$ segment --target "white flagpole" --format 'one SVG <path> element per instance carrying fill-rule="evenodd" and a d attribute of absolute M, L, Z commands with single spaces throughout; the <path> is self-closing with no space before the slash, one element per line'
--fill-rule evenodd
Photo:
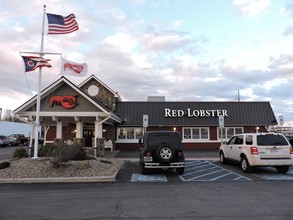
<path fill-rule="evenodd" d="M 34 155 L 33 159 L 37 159 L 38 157 L 38 134 L 40 123 L 40 107 L 41 85 L 42 71 L 42 67 L 40 67 L 39 70 L 39 74 L 38 91 L 37 98 L 36 115 L 36 121 L 35 136 L 34 151 Z M 46 5 L 44 5 L 43 22 L 42 27 L 41 44 L 40 50 L 40 54 L 41 58 L 44 54 L 43 53 L 44 35 L 45 15 Z"/>

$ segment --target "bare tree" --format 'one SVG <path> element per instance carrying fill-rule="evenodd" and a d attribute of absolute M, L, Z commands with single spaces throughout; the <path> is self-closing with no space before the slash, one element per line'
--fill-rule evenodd
<path fill-rule="evenodd" d="M 9 109 L 5 109 L 7 110 L 3 110 L 3 117 L 1 117 L 1 120 L 6 121 L 15 121 L 15 119 L 13 115 L 13 111 Z"/>

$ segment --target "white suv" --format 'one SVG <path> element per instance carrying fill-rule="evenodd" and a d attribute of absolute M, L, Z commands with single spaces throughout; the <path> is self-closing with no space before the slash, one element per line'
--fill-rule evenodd
<path fill-rule="evenodd" d="M 219 152 L 220 162 L 223 164 L 230 160 L 236 161 L 241 163 L 241 167 L 244 172 L 251 172 L 253 169 L 253 167 L 260 166 L 270 166 L 275 167 L 277 171 L 281 173 L 285 173 L 289 170 L 289 166 L 293 165 L 293 151 L 292 147 L 285 136 L 283 134 L 273 133 L 245 133 L 233 136 L 228 142 L 224 142 L 220 147 Z"/>

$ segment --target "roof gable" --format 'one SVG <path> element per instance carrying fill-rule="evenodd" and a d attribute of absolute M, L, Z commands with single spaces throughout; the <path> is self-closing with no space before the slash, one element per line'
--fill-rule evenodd
<path fill-rule="evenodd" d="M 96 75 L 92 75 L 89 77 L 84 81 L 77 86 L 79 87 L 82 91 L 84 87 L 89 83 L 91 82 L 89 81 L 95 81 L 107 90 L 119 101 L 121 101 L 122 100 L 118 93 L 119 92 L 116 92 L 109 87 L 95 76 Z"/>
<path fill-rule="evenodd" d="M 82 99 L 83 103 L 88 102 L 86 103 L 91 103 L 92 107 L 98 108 L 101 111 L 105 113 L 109 113 L 109 110 L 99 104 L 92 99 L 75 85 L 69 81 L 66 77 L 63 76 L 56 81 L 43 90 L 41 92 L 41 102 L 42 110 L 48 106 L 49 106 L 49 102 L 51 97 L 56 95 L 57 96 L 62 94 L 63 96 L 66 95 L 59 92 L 63 90 L 70 92 L 71 96 L 78 96 Z M 29 110 L 34 111 L 35 111 L 35 107 L 37 100 L 37 95 L 36 95 L 19 107 L 13 111 L 17 114 L 21 114 L 21 113 Z"/>

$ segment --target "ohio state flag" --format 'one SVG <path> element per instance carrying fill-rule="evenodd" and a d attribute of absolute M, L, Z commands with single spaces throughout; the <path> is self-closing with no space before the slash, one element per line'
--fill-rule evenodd
<path fill-rule="evenodd" d="M 25 72 L 28 72 L 33 71 L 38 68 L 45 67 L 53 67 L 47 62 L 50 61 L 50 60 L 42 58 L 43 57 L 29 56 L 22 56 L 25 66 Z"/>
<path fill-rule="evenodd" d="M 88 68 L 86 63 L 81 64 L 70 61 L 65 59 L 61 57 L 62 62 L 61 65 L 61 70 L 60 74 L 63 75 L 69 75 L 73 76 L 82 77 L 86 75 L 87 71 Z"/>

